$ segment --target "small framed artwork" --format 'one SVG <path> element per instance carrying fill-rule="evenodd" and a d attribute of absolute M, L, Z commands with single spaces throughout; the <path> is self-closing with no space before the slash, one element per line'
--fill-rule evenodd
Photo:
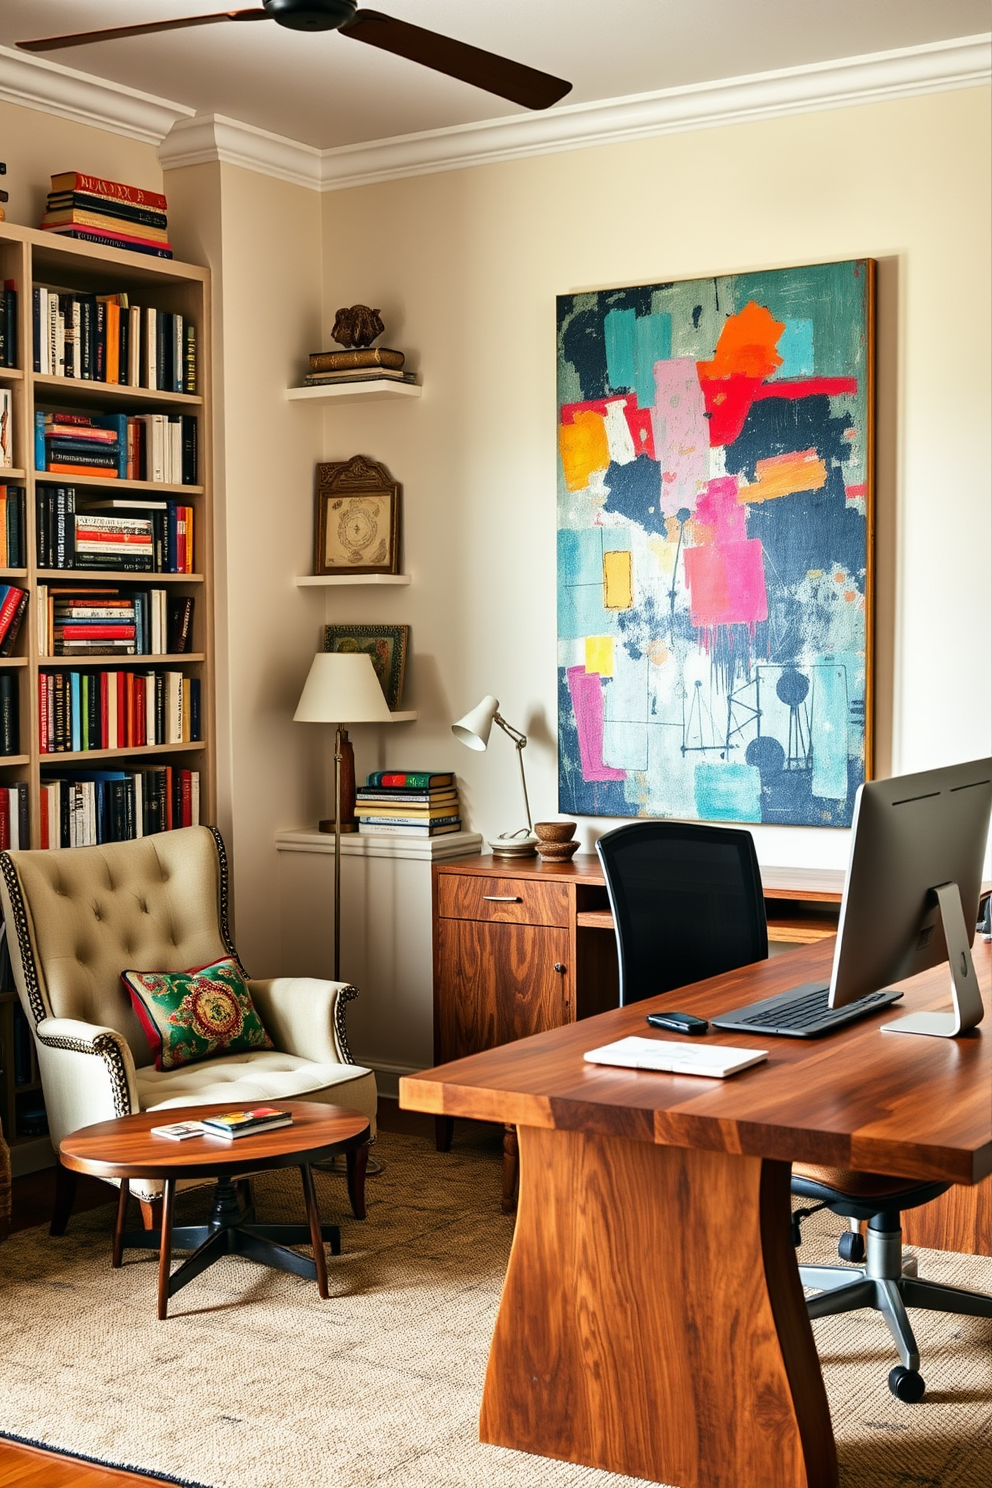
<path fill-rule="evenodd" d="M 400 707 L 410 630 L 409 625 L 370 624 L 328 624 L 324 632 L 324 650 L 330 652 L 364 653 L 369 655 L 390 711 L 396 711 Z"/>
<path fill-rule="evenodd" d="M 317 464 L 314 575 L 399 573 L 400 503 L 401 489 L 383 466 L 360 455 L 347 461 Z"/>

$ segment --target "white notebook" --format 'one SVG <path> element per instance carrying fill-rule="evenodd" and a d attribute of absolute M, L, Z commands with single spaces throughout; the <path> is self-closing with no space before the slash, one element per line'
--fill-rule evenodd
<path fill-rule="evenodd" d="M 767 1059 L 768 1051 L 721 1045 L 630 1036 L 585 1053 L 584 1058 L 587 1062 L 644 1070 L 718 1078 L 724 1078 Z"/>

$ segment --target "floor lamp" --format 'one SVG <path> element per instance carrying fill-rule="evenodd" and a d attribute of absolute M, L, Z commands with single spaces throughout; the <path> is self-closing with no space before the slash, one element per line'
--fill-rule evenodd
<path fill-rule="evenodd" d="M 315 655 L 294 716 L 296 722 L 335 723 L 334 774 L 334 946 L 333 979 L 340 982 L 340 939 L 341 831 L 354 831 L 355 785 L 353 751 L 346 724 L 391 722 L 391 714 L 369 656 L 364 653 L 324 652 Z"/>

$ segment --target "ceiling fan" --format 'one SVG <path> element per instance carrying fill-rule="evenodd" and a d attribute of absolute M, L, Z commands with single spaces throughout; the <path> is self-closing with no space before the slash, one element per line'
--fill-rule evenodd
<path fill-rule="evenodd" d="M 125 37 L 131 37 L 222 22 L 250 22 L 268 19 L 290 29 L 315 32 L 335 30 L 344 36 L 385 50 L 531 109 L 545 109 L 569 93 L 572 84 L 545 73 L 425 29 L 389 17 L 377 11 L 357 8 L 357 0 L 261 0 L 261 7 L 99 30 L 15 43 L 22 51 L 41 52 Z"/>

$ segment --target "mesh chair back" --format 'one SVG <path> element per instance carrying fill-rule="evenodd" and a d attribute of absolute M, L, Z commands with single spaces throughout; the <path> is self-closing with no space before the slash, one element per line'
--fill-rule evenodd
<path fill-rule="evenodd" d="M 767 958 L 768 950 L 766 919 L 758 864 L 751 834 L 745 830 L 668 822 L 636 822 L 602 835 L 596 847 L 603 868 L 616 927 L 620 973 L 620 1002 L 624 1004 L 650 997 Z"/>

